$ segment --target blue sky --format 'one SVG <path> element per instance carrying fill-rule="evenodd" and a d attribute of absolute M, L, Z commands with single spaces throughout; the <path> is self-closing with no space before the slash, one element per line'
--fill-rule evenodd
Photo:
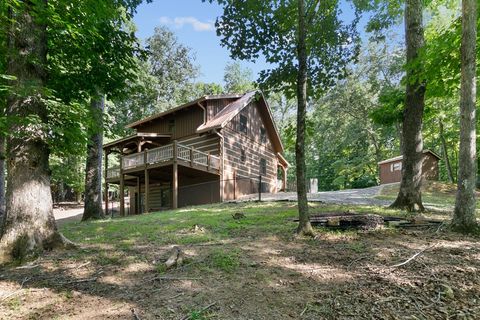
<path fill-rule="evenodd" d="M 139 7 L 134 19 L 138 29 L 137 36 L 143 40 L 152 35 L 155 27 L 162 24 L 168 26 L 178 37 L 180 42 L 192 49 L 196 56 L 196 62 L 200 67 L 201 71 L 201 75 L 198 80 L 206 82 L 212 82 L 223 83 L 224 66 L 231 61 L 228 50 L 220 46 L 220 38 L 216 35 L 214 24 L 217 16 L 221 15 L 222 9 L 216 4 L 206 3 L 199 0 L 155 0 L 148 4 L 144 3 Z M 263 61 L 258 61 L 257 63 L 241 62 L 244 66 L 249 68 L 253 71 L 254 79 L 256 79 L 259 72 L 269 66 Z M 346 16 L 352 16 L 348 13 L 349 9 L 344 6 L 343 10 Z"/>
<path fill-rule="evenodd" d="M 178 37 L 181 43 L 191 48 L 195 54 L 197 63 L 200 67 L 201 71 L 200 81 L 223 83 L 224 66 L 230 61 L 228 50 L 220 46 L 220 38 L 216 35 L 214 24 L 216 17 L 222 14 L 222 9 L 216 4 L 205 3 L 200 0 L 155 0 L 148 4 L 144 3 L 139 7 L 134 19 L 138 29 L 137 36 L 143 40 L 152 35 L 155 27 L 162 24 L 168 26 Z M 264 63 L 254 63 L 243 62 L 241 63 L 253 71 L 254 77 L 266 66 Z"/>

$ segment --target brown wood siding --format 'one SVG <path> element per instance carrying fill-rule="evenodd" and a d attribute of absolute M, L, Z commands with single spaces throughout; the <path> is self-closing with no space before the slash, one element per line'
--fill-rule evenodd
<path fill-rule="evenodd" d="M 205 105 L 207 114 L 207 121 L 211 120 L 215 115 L 223 109 L 230 103 L 236 99 L 214 99 L 212 100 L 207 100 Z"/>
<path fill-rule="evenodd" d="M 422 168 L 423 174 L 423 178 L 429 180 L 433 180 L 435 181 L 439 179 L 439 167 L 438 158 L 437 158 L 429 153 L 428 153 L 424 155 L 424 158 Z"/>
<path fill-rule="evenodd" d="M 402 177 L 401 170 L 394 170 L 393 166 L 397 166 L 402 163 L 402 160 L 390 161 L 392 162 L 384 163 L 379 165 L 380 173 L 380 184 L 396 183 L 401 182 Z M 430 180 L 438 180 L 439 174 L 438 159 L 434 156 L 429 153 L 423 155 L 422 174 L 423 179 Z"/>
<path fill-rule="evenodd" d="M 186 146 L 194 148 L 206 153 L 210 152 L 213 155 L 219 155 L 220 144 L 220 139 L 218 135 L 214 134 L 207 134 L 200 136 L 196 135 L 183 138 L 179 140 L 179 143 Z"/>
<path fill-rule="evenodd" d="M 180 207 L 213 203 L 220 202 L 220 181 L 219 176 L 207 175 L 199 173 L 201 174 L 196 177 L 180 177 L 179 182 L 179 186 L 178 203 Z"/>
<path fill-rule="evenodd" d="M 162 206 L 161 199 L 161 194 L 162 190 L 170 190 L 170 183 L 152 183 L 149 187 L 149 205 L 150 211 L 158 211 L 169 207 L 165 205 Z M 134 197 L 134 193 L 138 191 L 136 187 L 130 187 L 130 212 L 135 213 Z M 141 184 L 140 188 L 141 192 L 141 196 L 144 200 L 145 184 Z M 144 210 L 144 208 L 141 209 Z"/>
<path fill-rule="evenodd" d="M 386 184 L 390 183 L 399 182 L 401 181 L 401 169 L 399 170 L 393 170 L 392 172 L 392 165 L 397 165 L 402 163 L 402 160 L 396 160 L 398 161 L 394 161 L 386 163 L 380 165 L 380 178 L 381 184 Z"/>
<path fill-rule="evenodd" d="M 238 132 L 238 115 L 222 132 L 224 139 L 224 168 L 223 179 L 225 180 L 224 189 L 224 200 L 230 200 L 241 195 L 254 192 L 258 192 L 258 178 L 260 174 L 260 159 L 266 159 L 266 163 L 267 174 L 262 176 L 262 182 L 268 185 L 266 192 L 276 192 L 277 169 L 278 161 L 268 137 L 266 143 L 261 144 L 260 137 L 260 129 L 263 123 L 258 111 L 258 107 L 254 102 L 241 111 L 248 117 L 247 134 Z M 241 160 L 242 148 L 245 152 L 245 161 Z"/>
<path fill-rule="evenodd" d="M 195 134 L 197 129 L 204 121 L 204 110 L 198 106 L 193 106 L 164 117 L 142 125 L 137 128 L 137 132 L 160 133 L 169 133 L 169 123 L 171 119 L 175 119 L 175 128 L 172 134 L 172 140 L 178 139 Z"/>
<path fill-rule="evenodd" d="M 258 101 L 253 101 L 248 105 L 236 116 L 225 126 L 238 134 L 248 138 L 261 145 L 265 146 L 269 149 L 273 151 L 273 147 L 271 142 L 270 133 L 267 129 L 265 125 L 266 122 L 264 114 L 260 110 L 260 106 Z M 247 134 L 239 131 L 240 114 L 247 116 Z M 261 143 L 261 136 L 260 131 L 262 127 L 266 130 L 267 138 L 265 143 Z"/>

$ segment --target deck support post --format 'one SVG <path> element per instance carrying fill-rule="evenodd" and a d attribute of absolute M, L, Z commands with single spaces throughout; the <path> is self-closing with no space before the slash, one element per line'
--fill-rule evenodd
<path fill-rule="evenodd" d="M 140 177 L 137 177 L 137 184 L 136 188 L 137 192 L 137 196 L 135 198 L 135 214 L 141 214 L 141 210 L 140 195 L 140 186 L 141 188 L 140 181 Z"/>
<path fill-rule="evenodd" d="M 109 192 L 108 188 L 109 186 L 107 181 L 108 175 L 108 157 L 109 151 L 107 150 L 105 150 L 105 165 L 104 163 L 105 169 L 104 179 L 105 183 L 104 188 L 105 213 L 104 213 L 106 217 L 108 215 L 109 197 L 108 191 Z"/>
<path fill-rule="evenodd" d="M 149 205 L 149 194 L 150 190 L 149 185 L 150 184 L 149 180 L 148 161 L 148 154 L 146 149 L 144 152 L 144 161 L 145 169 L 144 174 L 145 182 L 144 201 L 144 203 L 145 213 L 149 213 L 150 210 Z"/>
<path fill-rule="evenodd" d="M 145 195 L 144 197 L 145 211 L 147 214 L 150 210 L 149 205 L 149 194 L 150 190 L 149 185 L 150 184 L 149 179 L 149 172 L 147 168 L 145 170 Z"/>
<path fill-rule="evenodd" d="M 121 168 L 120 177 L 120 188 L 119 192 L 120 202 L 120 216 L 125 216 L 125 211 L 124 192 L 124 176 L 123 171 Z"/>
<path fill-rule="evenodd" d="M 174 140 L 173 145 L 173 162 L 172 183 L 172 208 L 177 210 L 178 206 L 178 174 L 177 153 L 177 142 L 178 141 Z"/>
<path fill-rule="evenodd" d="M 208 152 L 207 159 L 207 171 L 210 171 L 211 158 L 210 153 L 211 152 Z"/>
<path fill-rule="evenodd" d="M 120 156 L 120 185 L 119 189 L 120 205 L 120 216 L 125 216 L 125 211 L 124 192 L 124 182 L 123 163 L 123 158 L 121 154 Z M 112 214 L 113 216 L 113 212 L 112 210 Z"/>

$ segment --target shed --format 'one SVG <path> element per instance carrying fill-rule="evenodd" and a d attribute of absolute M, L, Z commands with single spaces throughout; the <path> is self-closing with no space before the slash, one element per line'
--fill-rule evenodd
<path fill-rule="evenodd" d="M 401 182 L 402 174 L 402 170 L 403 156 L 399 156 L 384 160 L 378 163 L 379 167 L 380 177 L 380 184 L 385 184 L 392 183 Z M 423 150 L 422 177 L 427 180 L 432 180 L 436 181 L 439 177 L 439 164 L 440 157 L 435 153 L 430 150 Z"/>

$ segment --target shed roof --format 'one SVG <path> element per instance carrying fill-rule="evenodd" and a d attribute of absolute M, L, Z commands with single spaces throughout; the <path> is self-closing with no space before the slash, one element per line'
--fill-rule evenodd
<path fill-rule="evenodd" d="M 401 160 L 403 159 L 403 155 L 402 155 L 400 156 L 399 156 L 391 158 L 378 162 L 378 165 L 384 164 Z M 429 153 L 433 155 L 435 157 L 440 160 L 441 158 L 439 155 L 432 151 L 428 149 L 427 149 L 423 151 L 423 154 L 425 154 Z"/>

